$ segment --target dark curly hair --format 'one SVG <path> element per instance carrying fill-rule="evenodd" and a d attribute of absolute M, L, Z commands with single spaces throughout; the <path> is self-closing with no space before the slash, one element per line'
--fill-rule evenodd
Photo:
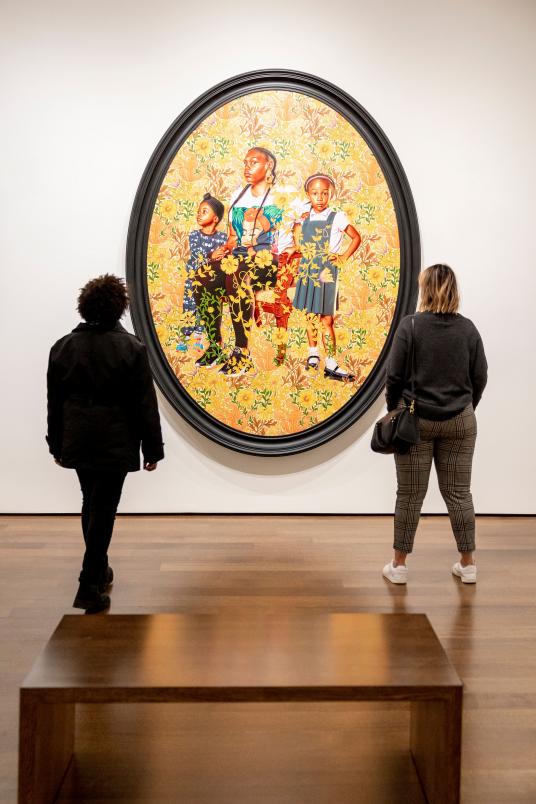
<path fill-rule="evenodd" d="M 106 325 L 113 325 L 122 317 L 128 306 L 128 298 L 126 286 L 122 279 L 114 275 L 105 274 L 89 281 L 81 290 L 78 299 L 77 308 L 81 317 L 88 323 Z"/>

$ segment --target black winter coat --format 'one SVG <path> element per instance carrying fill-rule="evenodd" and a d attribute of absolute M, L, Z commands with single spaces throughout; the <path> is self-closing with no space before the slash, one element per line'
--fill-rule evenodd
<path fill-rule="evenodd" d="M 133 471 L 140 470 L 140 443 L 145 462 L 155 463 L 164 457 L 157 401 L 145 346 L 118 323 L 111 329 L 83 322 L 69 334 L 58 341 L 51 349 L 47 376 L 48 398 L 48 433 L 46 438 L 52 455 L 65 467 L 79 469 Z"/>

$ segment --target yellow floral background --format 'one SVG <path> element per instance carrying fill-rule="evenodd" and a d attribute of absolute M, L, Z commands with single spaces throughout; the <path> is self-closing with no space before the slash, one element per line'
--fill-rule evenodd
<path fill-rule="evenodd" d="M 158 195 L 151 222 L 147 258 L 147 280 L 152 317 L 159 340 L 171 368 L 186 391 L 200 407 L 222 423 L 245 433 L 270 437 L 295 434 L 321 422 L 338 412 L 358 391 L 376 363 L 390 328 L 398 294 L 400 259 L 396 216 L 388 186 L 373 153 L 358 132 L 339 114 L 321 102 L 300 93 L 276 90 L 248 94 L 217 109 L 190 135 L 174 157 Z M 285 208 L 297 197 L 304 198 L 303 183 L 308 176 L 319 171 L 332 175 L 337 188 L 330 205 L 344 211 L 363 239 L 359 250 L 340 270 L 340 301 L 335 320 L 337 362 L 357 378 L 353 384 L 323 378 L 324 351 L 320 343 L 321 367 L 318 372 L 307 371 L 306 313 L 292 310 L 287 331 L 277 329 L 273 315 L 264 312 L 262 327 L 253 327 L 249 343 L 255 371 L 230 379 L 218 372 L 219 366 L 199 370 L 194 362 L 202 353 L 194 337 L 185 340 L 180 328 L 191 324 L 191 314 L 183 312 L 183 296 L 189 252 L 188 234 L 197 227 L 195 216 L 204 193 L 209 192 L 225 203 L 225 216 L 219 227 L 224 230 L 231 194 L 244 184 L 243 159 L 249 147 L 262 146 L 276 154 L 278 203 Z M 222 332 L 226 351 L 232 352 L 234 336 L 228 308 L 224 303 Z M 287 343 L 285 363 L 277 367 L 275 357 L 280 343 Z M 273 291 L 266 290 L 260 298 L 273 301 Z"/>

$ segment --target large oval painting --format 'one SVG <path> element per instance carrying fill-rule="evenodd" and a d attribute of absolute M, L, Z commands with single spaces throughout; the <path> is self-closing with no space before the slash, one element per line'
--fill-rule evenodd
<path fill-rule="evenodd" d="M 392 147 L 369 115 L 345 93 L 315 77 L 279 71 L 242 75 L 218 86 L 194 103 L 174 123 L 156 150 L 140 185 L 131 220 L 127 267 L 135 328 L 147 344 L 156 381 L 179 413 L 204 434 L 233 449 L 263 454 L 283 454 L 311 448 L 338 434 L 356 420 L 382 390 L 385 357 L 397 321 L 414 305 L 419 258 L 418 228 L 409 186 Z"/>

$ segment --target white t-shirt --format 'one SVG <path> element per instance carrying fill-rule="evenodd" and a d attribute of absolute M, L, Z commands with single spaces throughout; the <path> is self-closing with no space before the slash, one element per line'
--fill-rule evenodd
<path fill-rule="evenodd" d="M 266 191 L 264 191 L 258 196 L 253 195 L 251 187 L 249 187 L 240 198 L 239 202 L 235 206 L 249 208 L 258 208 L 260 205 L 265 195 Z M 232 225 L 232 206 L 243 190 L 243 187 L 239 187 L 233 194 L 230 200 L 228 218 L 229 216 L 229 221 Z M 264 203 L 265 206 L 274 202 L 271 199 L 274 191 L 271 189 Z"/>
<path fill-rule="evenodd" d="M 329 245 L 331 253 L 338 254 L 341 247 L 344 232 L 350 223 L 349 219 L 345 213 L 341 211 L 337 211 L 335 215 L 331 229 Z M 333 210 L 330 206 L 323 211 L 318 213 L 311 209 L 309 217 L 310 221 L 326 221 Z"/>
<path fill-rule="evenodd" d="M 310 204 L 299 198 L 295 198 L 284 212 L 283 219 L 278 232 L 278 253 L 281 254 L 284 250 L 296 248 L 293 234 L 293 227 L 296 223 L 301 221 L 301 216 L 310 209 Z"/>
<path fill-rule="evenodd" d="M 284 216 L 282 225 L 279 231 L 279 253 L 288 248 L 292 247 L 294 243 L 292 231 L 294 224 L 301 223 L 303 214 L 308 213 L 311 221 L 325 221 L 333 211 L 331 207 L 327 207 L 324 211 L 318 213 L 312 210 L 310 202 L 299 199 L 291 204 Z M 350 222 L 346 214 L 339 210 L 335 215 L 331 229 L 329 246 L 331 253 L 338 254 L 340 250 L 343 239 L 343 235 Z"/>
<path fill-rule="evenodd" d="M 274 250 L 276 246 L 276 238 L 283 210 L 278 205 L 278 193 L 271 187 L 269 193 L 265 191 L 258 196 L 253 194 L 250 186 L 244 193 L 241 187 L 233 193 L 230 200 L 228 216 L 229 224 L 235 229 L 241 247 L 248 247 L 255 245 Z M 234 225 L 232 220 L 237 221 L 233 214 L 234 210 L 245 209 L 260 209 L 261 202 L 265 211 L 264 220 L 260 212 L 253 221 L 243 219 L 242 224 Z M 252 230 L 256 222 L 255 231 Z"/>

